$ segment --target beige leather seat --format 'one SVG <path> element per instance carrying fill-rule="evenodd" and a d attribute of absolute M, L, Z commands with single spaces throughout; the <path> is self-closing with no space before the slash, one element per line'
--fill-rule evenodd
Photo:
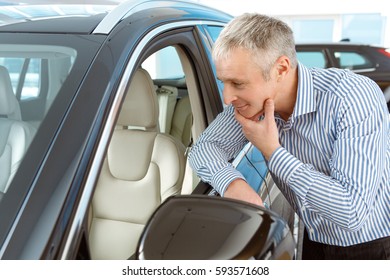
<path fill-rule="evenodd" d="M 157 93 L 159 108 L 159 127 L 161 132 L 169 133 L 171 129 L 172 120 L 178 96 L 178 92 L 177 88 L 170 86 L 162 86 L 159 88 L 157 88 L 156 93 Z"/>
<path fill-rule="evenodd" d="M 164 85 L 157 89 L 157 93 L 159 106 L 159 121 L 160 131 L 167 133 L 173 136 L 181 142 L 187 147 L 191 143 L 192 114 L 189 97 L 188 95 L 178 98 L 178 88 L 171 86 L 166 86 Z"/>
<path fill-rule="evenodd" d="M 10 77 L 8 71 L 4 66 L 0 66 L 0 191 L 4 193 L 6 192 L 33 137 L 35 133 L 36 129 L 27 123 L 22 121 L 21 116 L 20 107 L 12 88 Z"/>
<path fill-rule="evenodd" d="M 175 109 L 173 114 L 170 133 L 173 136 L 183 143 L 186 147 L 191 144 L 191 140 L 192 134 L 191 133 L 193 118 L 190 103 L 189 96 L 184 96 L 177 101 Z"/>
<path fill-rule="evenodd" d="M 92 204 L 90 234 L 90 246 L 92 259 L 128 259 L 135 251 L 137 242 L 145 224 L 152 213 L 163 200 L 172 195 L 180 193 L 185 167 L 184 146 L 171 136 L 158 132 L 158 105 L 157 98 L 151 78 L 145 70 L 141 69 L 136 72 L 132 81 L 123 105 L 117 124 L 118 128 L 114 131 L 96 189 Z"/>

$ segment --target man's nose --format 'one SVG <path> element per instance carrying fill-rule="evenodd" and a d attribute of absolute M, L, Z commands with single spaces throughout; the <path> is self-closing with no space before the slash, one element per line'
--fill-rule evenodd
<path fill-rule="evenodd" d="M 225 86 L 223 90 L 223 96 L 224 102 L 226 105 L 230 105 L 235 99 L 236 101 L 236 97 L 233 92 L 234 91 L 229 90 L 229 88 Z"/>

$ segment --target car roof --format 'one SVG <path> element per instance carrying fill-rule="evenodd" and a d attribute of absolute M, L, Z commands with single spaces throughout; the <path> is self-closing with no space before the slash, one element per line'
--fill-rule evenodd
<path fill-rule="evenodd" d="M 122 20 L 130 15 L 143 10 L 155 8 L 192 8 L 196 10 L 196 16 L 200 16 L 204 13 L 209 15 L 213 14 L 215 18 L 222 17 L 224 22 L 231 16 L 215 9 L 187 0 L 174 1 L 170 0 L 166 1 L 160 0 L 130 0 L 119 2 L 119 0 L 87 0 L 83 1 L 63 0 L 52 1 L 38 0 L 30 0 L 28 4 L 0 4 L 0 32 L 19 32 L 42 33 L 56 33 L 107 34 Z"/>
<path fill-rule="evenodd" d="M 36 1 L 37 4 L 13 4 L 0 6 L 0 31 L 5 32 L 30 32 L 53 33 L 89 33 L 101 22 L 104 17 L 118 5 L 111 2 L 103 1 L 95 2 L 88 4 L 75 4 L 63 4 L 58 2 L 54 4 L 46 4 Z"/>

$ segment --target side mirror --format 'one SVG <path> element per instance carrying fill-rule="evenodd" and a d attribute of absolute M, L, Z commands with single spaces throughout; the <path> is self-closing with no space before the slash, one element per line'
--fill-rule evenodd
<path fill-rule="evenodd" d="M 156 210 L 145 227 L 138 243 L 135 258 L 139 260 L 161 260 L 165 259 L 176 260 L 186 260 L 195 259 L 200 260 L 215 259 L 220 260 L 225 259 L 294 259 L 295 243 L 287 224 L 273 212 L 254 205 L 236 200 L 212 196 L 196 195 L 171 196 Z"/>

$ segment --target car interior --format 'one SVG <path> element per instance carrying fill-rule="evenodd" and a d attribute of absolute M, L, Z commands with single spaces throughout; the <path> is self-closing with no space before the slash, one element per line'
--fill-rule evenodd
<path fill-rule="evenodd" d="M 12 44 L 7 45 L 3 44 L 0 49 L 0 165 L 0 192 L 5 193 L 15 174 L 25 153 L 36 133 L 40 124 L 51 105 L 70 70 L 76 54 L 74 50 L 68 48 L 56 46 L 28 46 Z M 48 77 L 48 79 L 41 78 Z"/>
<path fill-rule="evenodd" d="M 4 66 L 0 66 L 0 136 L 0 192 L 4 194 L 7 190 L 24 155 L 36 131 L 35 127 L 28 123 L 22 120 L 20 107 L 13 90 L 10 77 L 8 70 Z"/>
<path fill-rule="evenodd" d="M 108 150 L 107 154 L 96 188 L 92 204 L 91 215 L 90 242 L 92 258 L 97 259 L 125 259 L 129 257 L 129 250 L 134 251 L 140 234 L 149 217 L 159 204 L 169 196 L 180 193 L 184 172 L 184 145 L 172 136 L 168 134 L 160 133 L 159 126 L 158 102 L 155 88 L 149 74 L 143 69 L 139 69 L 134 75 L 125 98 Z"/>
<path fill-rule="evenodd" d="M 89 213 L 89 245 L 92 259 L 129 259 L 133 258 L 139 238 L 150 216 L 163 201 L 173 195 L 191 192 L 194 186 L 191 173 L 186 189 L 182 189 L 186 172 L 186 150 L 192 141 L 192 112 L 184 76 L 169 80 L 166 72 L 164 79 L 152 78 L 148 70 L 140 67 L 134 75 L 128 87 L 125 99 L 122 105 L 97 184 Z"/>

